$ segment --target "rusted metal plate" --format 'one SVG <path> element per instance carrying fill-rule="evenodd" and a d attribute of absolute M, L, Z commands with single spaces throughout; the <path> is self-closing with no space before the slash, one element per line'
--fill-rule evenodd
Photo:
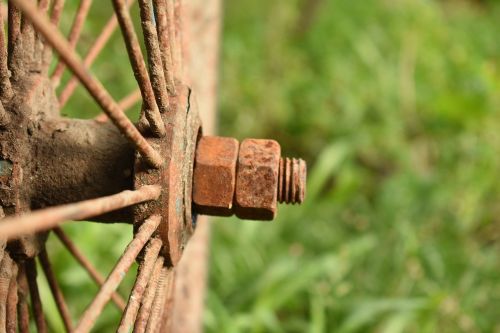
<path fill-rule="evenodd" d="M 165 160 L 164 164 L 158 169 L 151 169 L 140 157 L 136 155 L 134 188 L 138 188 L 145 185 L 156 184 L 162 186 L 162 194 L 158 200 L 138 206 L 134 213 L 134 220 L 137 226 L 150 215 L 157 214 L 163 218 L 158 229 L 158 233 L 164 244 L 163 253 L 170 265 L 176 265 L 180 258 L 186 243 L 193 231 L 191 215 L 191 183 L 196 141 L 201 125 L 195 104 L 191 102 L 191 93 L 189 87 L 179 86 L 177 90 L 178 95 L 171 99 L 171 103 L 168 111 L 161 115 L 166 127 L 166 136 L 162 138 L 156 138 L 152 135 L 146 137 L 148 141 L 162 156 Z"/>

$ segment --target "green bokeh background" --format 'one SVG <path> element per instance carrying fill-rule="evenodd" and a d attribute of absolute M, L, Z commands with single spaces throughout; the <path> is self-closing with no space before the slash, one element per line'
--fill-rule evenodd
<path fill-rule="evenodd" d="M 299 207 L 282 206 L 274 223 L 245 222 L 230 218 L 214 222 L 205 322 L 206 332 L 500 332 L 500 184 L 500 1 L 366 0 L 277 0 L 225 1 L 220 84 L 219 133 L 241 139 L 247 137 L 271 137 L 281 142 L 284 155 L 305 157 L 309 165 L 307 202 Z M 103 272 L 108 272 L 132 233 L 123 226 L 86 226 L 74 224 L 64 227 Z M 109 47 L 91 68 L 118 100 L 136 87 L 120 35 L 116 33 Z M 81 313 L 97 289 L 55 240 L 48 244 L 74 316 Z M 108 2 L 95 3 L 78 49 L 83 55 L 112 12 Z M 83 89 L 79 89 L 64 112 L 70 116 L 91 117 L 99 111 Z M 45 284 L 41 284 L 51 328 L 61 330 L 61 324 Z M 95 331 L 110 332 L 120 313 L 110 304 Z M 67 32 L 71 14 L 63 20 L 62 29 Z M 132 279 L 129 275 L 122 291 L 125 296 Z"/>

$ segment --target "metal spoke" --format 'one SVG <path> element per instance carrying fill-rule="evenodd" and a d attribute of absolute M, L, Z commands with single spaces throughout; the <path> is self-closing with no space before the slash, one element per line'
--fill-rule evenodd
<path fill-rule="evenodd" d="M 13 272 L 13 268 L 15 265 L 13 261 L 8 254 L 5 254 L 0 261 L 0 332 L 6 327 L 7 321 L 7 301 L 9 293 L 9 287 Z"/>
<path fill-rule="evenodd" d="M 174 96 L 176 93 L 174 78 L 174 73 L 172 60 L 171 47 L 171 40 L 169 36 L 169 31 L 167 17 L 167 11 L 166 4 L 165 0 L 153 0 L 155 17 L 156 21 L 157 34 L 159 39 L 160 49 L 162 59 L 164 74 L 168 92 L 169 92 L 170 96 Z"/>
<path fill-rule="evenodd" d="M 11 278 L 9 285 L 9 289 L 7 297 L 6 312 L 6 333 L 17 333 L 17 311 L 18 295 L 17 280 L 18 272 L 18 268 L 17 264 L 13 264 L 13 270 Z"/>
<path fill-rule="evenodd" d="M 90 74 L 75 52 L 70 49 L 68 44 L 62 35 L 47 19 L 47 18 L 39 13 L 37 8 L 30 3 L 20 0 L 12 0 L 21 10 L 25 16 L 30 20 L 37 30 L 58 53 L 60 57 L 79 79 L 103 110 L 127 139 L 132 143 L 150 165 L 157 168 L 163 164 L 163 158 L 151 146 L 140 133 L 126 116 L 101 83 Z"/>
<path fill-rule="evenodd" d="M 108 21 L 97 38 L 94 43 L 90 48 L 88 52 L 83 61 L 83 63 L 86 68 L 90 68 L 93 63 L 111 37 L 115 30 L 118 24 L 116 17 L 114 14 Z M 60 108 L 63 108 L 73 93 L 79 82 L 77 78 L 72 77 L 67 84 L 60 94 L 59 99 Z M 131 4 L 134 3 L 132 0 L 127 0 L 127 5 L 129 8 Z"/>
<path fill-rule="evenodd" d="M 130 17 L 129 11 L 124 0 L 113 0 L 113 4 L 123 36 L 130 62 L 141 92 L 144 103 L 143 105 L 146 117 L 154 134 L 158 136 L 165 136 L 166 130 L 160 115 L 158 107 L 162 105 L 155 100 L 155 95 L 152 84 L 149 78 L 145 63 L 137 36 L 134 29 L 133 23 Z"/>
<path fill-rule="evenodd" d="M 140 89 L 136 89 L 131 93 L 118 102 L 118 104 L 123 111 L 125 112 L 127 111 L 133 106 L 137 103 L 142 100 L 141 90 Z M 99 122 L 105 122 L 109 120 L 105 113 L 101 113 L 93 119 Z"/>
<path fill-rule="evenodd" d="M 39 10 L 44 13 L 47 13 L 50 4 L 50 0 L 39 0 L 38 3 Z"/>
<path fill-rule="evenodd" d="M 14 46 L 20 34 L 21 16 L 20 12 L 17 7 L 13 5 L 11 1 L 9 1 L 8 6 L 8 49 L 9 63 L 10 65 L 12 54 L 13 54 Z"/>
<path fill-rule="evenodd" d="M 92 3 L 92 0 L 82 0 L 78 8 L 69 34 L 68 41 L 71 50 L 75 49 L 79 39 L 84 23 L 89 11 L 90 7 Z M 52 75 L 51 79 L 55 87 L 59 85 L 62 74 L 63 75 L 65 68 L 65 63 L 59 60 L 59 61 Z"/>
<path fill-rule="evenodd" d="M 65 2 L 65 0 L 55 0 L 52 9 L 51 18 L 51 22 L 56 26 L 58 26 L 60 21 L 61 15 L 64 8 Z"/>
<path fill-rule="evenodd" d="M 1 4 L 0 2 L 0 14 L 4 20 L 4 21 L 7 20 L 7 14 L 8 10 L 6 4 L 2 2 Z"/>
<path fill-rule="evenodd" d="M 150 0 L 139 0 L 140 9 L 141 23 L 146 48 L 148 57 L 149 73 L 152 81 L 152 85 L 158 106 L 161 112 L 166 112 L 168 107 L 169 103 L 161 56 L 159 46 L 157 31 L 152 16 L 154 15 Z"/>
<path fill-rule="evenodd" d="M 182 26 L 183 22 L 182 21 L 182 0 L 165 0 L 168 2 L 175 2 L 174 7 L 174 20 L 175 32 L 175 42 L 176 48 L 174 48 L 174 61 L 177 71 L 178 79 L 182 81 L 184 75 L 183 68 L 183 57 L 185 45 L 183 44 L 182 31 L 183 31 Z"/>
<path fill-rule="evenodd" d="M 179 48 L 178 41 L 176 35 L 175 9 L 174 0 L 164 0 L 166 4 L 167 21 L 167 25 L 168 33 L 170 44 L 170 50 L 173 68 L 174 76 L 176 79 L 180 79 L 180 70 L 179 72 L 180 63 L 178 50 Z"/>
<path fill-rule="evenodd" d="M 54 273 L 48 256 L 45 248 L 43 248 L 40 253 L 39 256 L 40 263 L 50 287 L 51 291 L 60 314 L 67 332 L 70 332 L 72 329 L 72 325 L 71 316 L 65 300 Z"/>
<path fill-rule="evenodd" d="M 168 331 L 171 325 L 171 321 L 172 317 L 171 317 L 173 306 L 173 295 L 175 290 L 176 274 L 177 274 L 175 268 L 170 274 L 168 283 L 167 288 L 167 294 L 164 301 L 163 306 L 160 323 L 159 323 L 157 328 L 157 332 L 164 332 Z"/>
<path fill-rule="evenodd" d="M 159 186 L 149 185 L 134 191 L 125 190 L 117 194 L 70 204 L 43 209 L 24 215 L 5 218 L 0 225 L 0 234 L 9 239 L 50 229 L 68 220 L 79 220 L 103 214 L 115 210 L 149 200 L 154 200 L 158 198 L 161 190 Z"/>
<path fill-rule="evenodd" d="M 66 248 L 80 264 L 87 272 L 98 286 L 101 288 L 105 281 L 105 279 L 103 276 L 76 246 L 60 227 L 53 228 L 53 230 L 56 235 Z M 126 304 L 124 299 L 116 292 L 114 292 L 111 297 L 114 303 L 120 310 L 124 312 Z"/>
<path fill-rule="evenodd" d="M 19 333 L 29 333 L 29 320 L 28 297 L 29 291 L 25 267 L 23 263 L 18 264 L 18 278 L 17 282 L 18 288 L 18 298 L 17 309 L 18 315 Z"/>
<path fill-rule="evenodd" d="M 151 310 L 154 299 L 160 280 L 160 278 L 164 261 L 163 257 L 159 257 L 156 261 L 155 265 L 142 300 L 140 309 L 135 322 L 134 329 L 134 333 L 140 333 L 145 331 Z"/>
<path fill-rule="evenodd" d="M 159 253 L 162 244 L 159 239 L 152 239 L 150 242 L 145 252 L 144 259 L 140 265 L 137 277 L 130 295 L 128 303 L 121 320 L 117 333 L 123 333 L 130 332 L 134 321 L 135 321 L 140 304 L 144 294 L 145 289 L 149 280 Z"/>
<path fill-rule="evenodd" d="M 29 289 L 31 300 L 31 304 L 35 321 L 36 326 L 39 333 L 47 333 L 47 326 L 45 320 L 37 282 L 36 280 L 37 276 L 36 264 L 34 259 L 31 258 L 26 260 L 25 266 L 26 268 L 26 273 Z"/>
<path fill-rule="evenodd" d="M 171 278 L 172 269 L 168 267 L 163 267 L 161 273 L 159 285 L 156 291 L 156 293 L 152 307 L 151 313 L 150 313 L 146 329 L 146 332 L 154 333 L 161 320 L 166 296 L 167 296 L 169 285 Z"/>
<path fill-rule="evenodd" d="M 8 61 L 7 62 L 8 57 L 5 34 L 4 29 L 4 22 L 3 15 L 0 15 L 0 96 L 2 100 L 9 99 L 13 94 L 9 76 Z"/>
<path fill-rule="evenodd" d="M 129 244 L 121 257 L 96 296 L 83 315 L 74 332 L 88 332 L 93 326 L 99 315 L 113 293 L 124 278 L 126 273 L 134 262 L 137 256 L 158 226 L 161 220 L 160 216 L 155 215 L 144 221 L 134 238 Z"/>

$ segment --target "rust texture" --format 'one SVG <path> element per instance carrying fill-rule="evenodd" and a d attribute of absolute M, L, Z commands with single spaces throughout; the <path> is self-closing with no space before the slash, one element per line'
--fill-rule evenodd
<path fill-rule="evenodd" d="M 0 33 L 0 99 L 3 101 L 8 100 L 12 95 L 12 89 L 10 81 L 10 73 L 8 67 L 7 45 L 6 40 L 4 29 L 4 22 L 3 17 L 4 16 L 0 15 L 0 28 L 1 26 Z"/>
<path fill-rule="evenodd" d="M 155 263 L 154 268 L 148 283 L 143 297 L 141 302 L 141 306 L 134 325 L 134 332 L 137 333 L 144 332 L 147 326 L 147 323 L 151 313 L 151 310 L 156 292 L 160 283 L 160 280 L 164 261 L 163 257 L 159 257 Z"/>
<path fill-rule="evenodd" d="M 18 300 L 17 307 L 19 330 L 20 333 L 29 333 L 29 317 L 28 300 L 29 290 L 28 283 L 26 275 L 26 271 L 24 263 L 19 263 L 18 268 L 18 278 L 17 282 L 18 290 Z"/>
<path fill-rule="evenodd" d="M 162 312 L 164 307 L 165 299 L 169 290 L 170 275 L 173 273 L 171 268 L 167 267 L 163 267 L 161 273 L 160 278 L 152 306 L 149 316 L 146 328 L 146 332 L 155 332 L 162 319 Z"/>
<path fill-rule="evenodd" d="M 279 166 L 278 200 L 279 203 L 299 204 L 304 201 L 306 192 L 306 179 L 307 169 L 305 161 L 300 159 L 281 158 Z"/>
<path fill-rule="evenodd" d="M 29 2 L 18 0 L 12 0 L 23 12 L 24 15 L 36 26 L 37 30 L 51 46 L 58 53 L 60 57 L 79 79 L 99 105 L 121 132 L 140 153 L 150 166 L 159 167 L 164 163 L 163 159 L 153 147 L 148 143 L 122 111 L 101 83 L 90 74 L 75 52 L 69 46 L 67 42 L 62 35 L 48 20 L 45 16 L 39 14 L 37 8 Z"/>
<path fill-rule="evenodd" d="M 13 264 L 13 270 L 11 278 L 9 285 L 9 289 L 7 298 L 6 309 L 6 333 L 17 333 L 17 311 L 18 295 L 17 282 L 18 268 L 17 264 Z"/>
<path fill-rule="evenodd" d="M 140 88 L 143 100 L 143 106 L 144 114 L 147 118 L 152 131 L 157 136 L 162 138 L 165 134 L 165 127 L 159 113 L 159 104 L 157 105 L 155 98 L 155 93 L 147 71 L 146 65 L 143 57 L 138 38 L 135 32 L 132 20 L 130 16 L 128 8 L 124 0 L 113 0 L 113 5 L 119 22 L 130 61 L 135 77 Z"/>
<path fill-rule="evenodd" d="M 124 207 L 129 206 L 146 201 L 157 199 L 160 193 L 159 186 L 152 185 L 146 186 L 134 191 L 127 190 L 114 195 L 82 201 L 75 203 L 42 209 L 29 214 L 19 216 L 11 217 L 4 219 L 0 225 L 0 234 L 9 239 L 31 234 L 53 228 L 66 221 L 73 220 L 79 220 L 95 216 Z"/>
<path fill-rule="evenodd" d="M 236 166 L 238 158 L 239 143 L 235 138 L 213 137 L 202 137 L 198 143 L 194 168 L 193 181 L 193 199 L 197 213 L 204 214 L 222 216 L 228 216 L 232 215 L 232 209 L 236 180 Z"/>
<path fill-rule="evenodd" d="M 68 38 L 68 43 L 71 50 L 75 49 L 77 44 L 84 24 L 92 3 L 92 0 L 82 0 L 77 10 Z M 66 67 L 64 62 L 59 61 L 52 75 L 51 79 L 56 88 L 59 84 L 62 76 Z M 53 22 L 52 17 L 50 22 Z"/>
<path fill-rule="evenodd" d="M 172 96 L 176 94 L 175 88 L 173 68 L 170 40 L 169 33 L 169 26 L 167 21 L 166 0 L 153 0 L 154 7 L 154 11 L 156 22 L 156 26 L 160 49 L 165 79 L 168 92 Z"/>
<path fill-rule="evenodd" d="M 37 330 L 40 333 L 47 333 L 47 324 L 46 324 L 42 305 L 38 287 L 36 280 L 37 276 L 37 270 L 35 260 L 34 258 L 30 258 L 25 262 L 26 272 L 31 301 L 31 305 Z"/>
<path fill-rule="evenodd" d="M 10 282 L 12 278 L 14 271 L 15 264 L 8 254 L 5 254 L 0 262 L 0 331 L 4 330 L 7 324 L 7 301 L 9 294 L 9 290 Z"/>
<path fill-rule="evenodd" d="M 154 12 L 150 0 L 139 0 L 140 10 L 141 22 L 148 59 L 149 71 L 158 107 L 162 113 L 167 111 L 169 104 L 163 67 L 161 55 L 160 56 L 159 42 L 157 32 L 153 18 Z"/>
<path fill-rule="evenodd" d="M 281 151 L 279 144 L 275 141 L 271 140 L 246 139 L 241 144 L 238 159 L 238 165 L 235 196 L 235 212 L 238 217 L 246 219 L 256 218 L 264 220 L 271 220 L 276 216 L 277 197 L 278 175 L 279 162 Z"/>
<path fill-rule="evenodd" d="M 125 310 L 123 313 L 120 324 L 117 330 L 117 333 L 126 333 L 130 332 L 136 319 L 137 314 L 148 282 L 150 278 L 162 244 L 159 239 L 152 239 L 146 249 L 143 259 L 139 267 L 138 273 Z"/>
<path fill-rule="evenodd" d="M 192 175 L 196 142 L 199 135 L 201 125 L 197 110 L 194 106 L 189 88 L 182 86 L 177 86 L 178 95 L 171 100 L 170 111 L 162 114 L 164 121 L 167 126 L 167 135 L 162 140 L 149 136 L 148 140 L 166 159 L 165 165 L 158 169 L 152 170 L 140 159 L 136 160 L 134 170 L 134 187 L 138 188 L 148 184 L 160 184 L 162 191 L 160 198 L 154 202 L 135 206 L 134 221 L 140 221 L 153 214 L 158 214 L 162 216 L 162 222 L 159 227 L 159 235 L 164 245 L 162 252 L 169 264 L 174 265 L 180 260 L 183 249 L 193 231 L 191 212 Z"/>
<path fill-rule="evenodd" d="M 54 273 L 47 253 L 45 248 L 43 248 L 38 257 L 39 257 L 40 264 L 44 272 L 45 276 L 47 280 L 57 307 L 64 325 L 67 332 L 71 331 L 73 326 L 70 313 L 67 305 Z"/>
<path fill-rule="evenodd" d="M 155 231 L 160 223 L 161 217 L 156 215 L 149 218 L 143 223 L 134 237 L 127 247 L 117 263 L 94 299 L 85 311 L 74 331 L 76 333 L 89 332 L 92 328 L 99 315 L 104 307 L 110 299 L 112 294 L 116 289 L 123 279 L 139 253 Z"/>
<path fill-rule="evenodd" d="M 101 287 L 105 283 L 105 279 L 102 275 L 93 265 L 90 261 L 76 246 L 71 240 L 63 231 L 61 228 L 57 227 L 52 230 L 70 253 L 79 263 L 83 267 L 98 286 Z M 124 311 L 125 307 L 125 301 L 116 291 L 110 296 L 114 303 L 120 311 Z"/>
<path fill-rule="evenodd" d="M 107 22 L 103 28 L 100 34 L 96 39 L 94 43 L 90 48 L 83 61 L 84 66 L 88 68 L 92 65 L 95 60 L 105 46 L 116 29 L 118 23 L 115 13 Z M 72 77 L 62 91 L 59 97 L 59 104 L 61 108 L 65 105 L 73 93 L 79 83 L 78 78 Z M 135 2 L 131 0 L 127 0 L 127 6 L 129 6 Z"/>
<path fill-rule="evenodd" d="M 277 202 L 291 204 L 302 203 L 305 197 L 306 175 L 306 162 L 300 159 L 280 158 L 281 150 L 279 144 L 273 140 L 251 139 L 244 140 L 239 148 L 236 140 L 231 138 L 213 137 L 204 137 L 199 140 L 196 153 L 193 181 L 193 198 L 195 210 L 201 214 L 220 216 L 229 216 L 235 213 L 239 218 L 259 220 L 271 220 L 276 216 Z"/>
<path fill-rule="evenodd" d="M 65 0 L 54 0 L 53 7 L 52 5 L 51 22 L 56 26 L 58 26 L 60 22 L 61 15 L 63 11 L 65 3 Z"/>

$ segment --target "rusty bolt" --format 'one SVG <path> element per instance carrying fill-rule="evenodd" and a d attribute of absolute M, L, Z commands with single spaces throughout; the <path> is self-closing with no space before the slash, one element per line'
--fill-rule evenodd
<path fill-rule="evenodd" d="M 196 211 L 201 214 L 221 216 L 228 216 L 234 213 L 240 218 L 258 220 L 272 220 L 276 215 L 277 203 L 302 203 L 305 197 L 306 165 L 304 161 L 300 159 L 281 158 L 281 148 L 275 140 L 249 139 L 244 140 L 238 150 L 238 142 L 233 138 L 210 137 L 203 137 L 198 144 L 194 169 L 193 184 L 193 200 Z"/>
<path fill-rule="evenodd" d="M 277 194 L 279 171 L 279 164 L 281 153 L 280 145 L 275 140 L 249 139 L 245 139 L 241 144 L 238 159 L 236 188 L 235 193 L 235 212 L 238 217 L 245 219 L 271 220 L 276 216 L 277 200 Z"/>
<path fill-rule="evenodd" d="M 193 177 L 193 200 L 197 212 L 201 214 L 221 216 L 228 216 L 232 215 L 233 198 L 236 179 L 236 166 L 238 155 L 238 142 L 235 138 L 212 137 L 205 136 L 201 138 L 198 144 L 196 153 Z"/>

